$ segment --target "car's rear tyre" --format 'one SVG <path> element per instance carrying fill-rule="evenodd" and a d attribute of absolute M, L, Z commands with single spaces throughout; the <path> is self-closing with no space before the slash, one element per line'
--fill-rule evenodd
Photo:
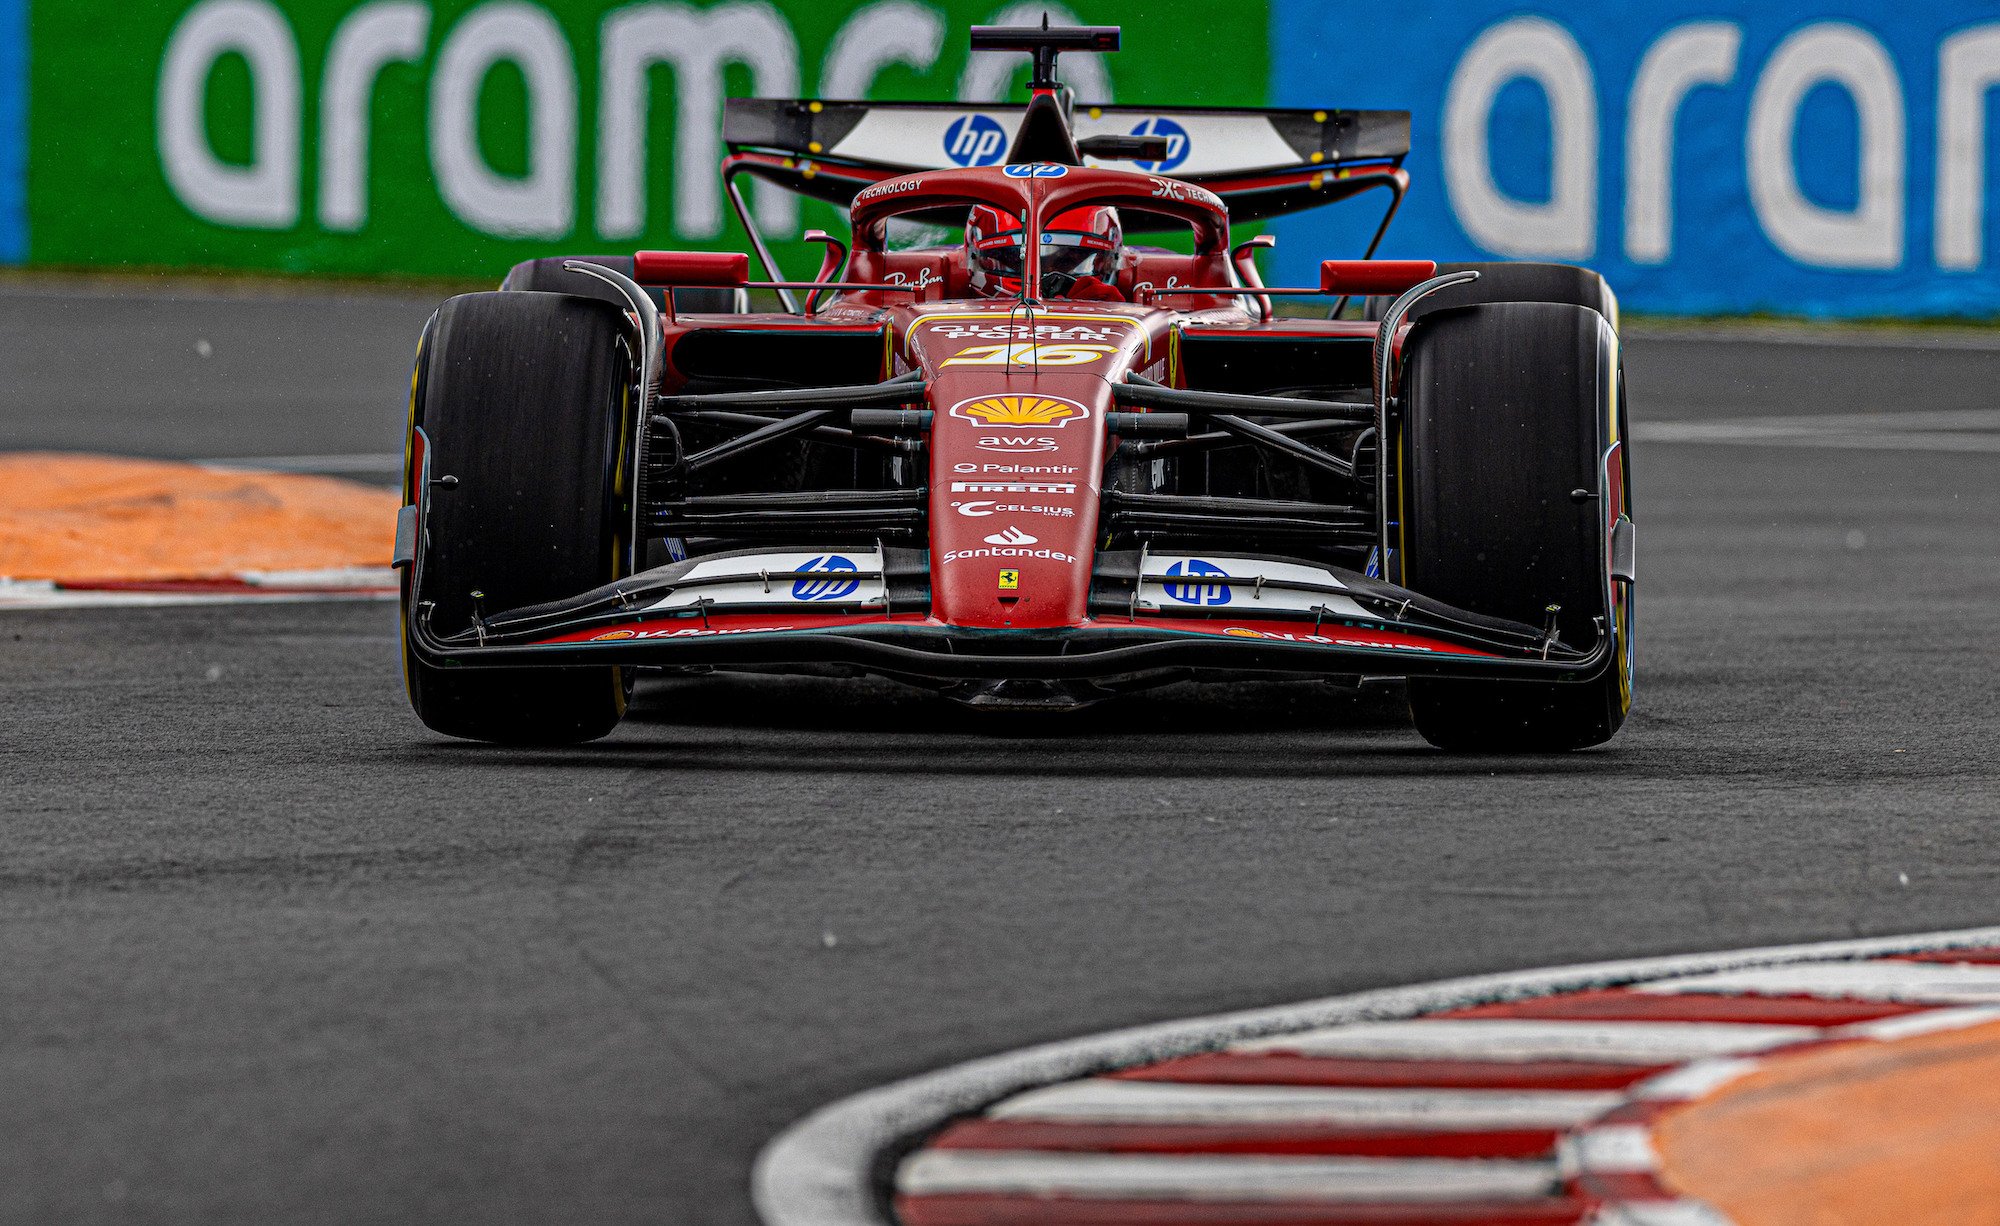
<path fill-rule="evenodd" d="M 631 279 L 635 274 L 635 259 L 630 256 L 587 255 L 541 258 L 521 262 L 511 268 L 501 285 L 502 291 L 556 292 L 600 299 L 622 307 L 626 300 L 613 286 L 588 275 L 570 271 L 563 265 L 570 261 L 586 262 L 617 271 Z M 697 287 L 674 289 L 674 307 L 681 312 L 722 314 L 745 313 L 748 309 L 745 291 L 725 288 Z M 649 289 L 657 307 L 666 308 L 662 290 Z"/>
<path fill-rule="evenodd" d="M 445 303 L 424 332 L 413 387 L 410 425 L 429 469 L 428 489 L 421 470 L 406 475 L 406 497 L 423 496 L 423 532 L 417 565 L 404 572 L 405 670 L 410 703 L 426 726 L 454 737 L 513 744 L 566 744 L 596 739 L 613 730 L 625 711 L 628 671 L 617 667 L 505 668 L 438 667 L 424 662 L 408 647 L 407 629 L 413 601 L 433 634 L 463 633 L 482 615 L 572 596 L 610 582 L 629 571 L 631 511 L 623 475 L 634 435 L 634 357 L 626 314 L 602 301 L 545 292 L 464 294 Z"/>
<path fill-rule="evenodd" d="M 1604 607 L 1610 561 L 1602 503 L 1596 498 L 1576 499 L 1572 491 L 1600 492 L 1604 450 L 1621 437 L 1618 349 L 1614 331 L 1598 312 L 1570 304 L 1514 301 L 1432 312 L 1410 333 L 1402 379 L 1404 418 L 1400 490 L 1403 582 L 1414 591 L 1471 611 L 1541 626 L 1553 604 L 1561 640 L 1587 648 L 1607 629 L 1615 640 L 1604 670 L 1584 681 L 1538 682 L 1411 678 L 1408 697 L 1418 731 L 1440 749 L 1469 752 L 1560 752 L 1602 743 L 1617 732 L 1631 706 L 1631 603 L 1623 583 L 1611 610 Z M 1608 496 L 1621 508 L 1627 449 L 1621 445 Z"/>

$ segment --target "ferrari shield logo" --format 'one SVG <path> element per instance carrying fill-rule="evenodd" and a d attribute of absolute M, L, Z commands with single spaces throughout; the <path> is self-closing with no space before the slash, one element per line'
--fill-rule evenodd
<path fill-rule="evenodd" d="M 1070 420 L 1087 420 L 1090 414 L 1087 407 L 1072 400 L 1036 394 L 1007 394 L 968 399 L 952 407 L 950 415 L 985 426 L 1026 426 L 1064 428 Z"/>
<path fill-rule="evenodd" d="M 998 585 L 999 591 L 1015 590 L 1019 589 L 1020 571 L 1013 569 L 1004 569 L 999 572 Z"/>

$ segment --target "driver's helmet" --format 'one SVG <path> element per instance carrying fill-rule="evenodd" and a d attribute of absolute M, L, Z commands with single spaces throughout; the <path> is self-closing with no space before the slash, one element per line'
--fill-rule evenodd
<path fill-rule="evenodd" d="M 1122 228 L 1115 208 L 1084 205 L 1047 218 L 1040 239 L 1041 297 L 1116 299 L 1114 280 L 1122 252 Z M 980 205 L 972 208 L 966 227 L 966 246 L 970 285 L 976 293 L 987 296 L 1019 295 L 1022 288 L 1024 253 L 1021 219 L 992 206 Z"/>

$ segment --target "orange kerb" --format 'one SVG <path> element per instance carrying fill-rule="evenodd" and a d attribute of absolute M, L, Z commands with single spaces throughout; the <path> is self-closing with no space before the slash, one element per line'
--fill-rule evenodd
<path fill-rule="evenodd" d="M 1709 1203 L 1741 1226 L 1989 1226 L 2000 1224 L 2000 1021 L 1982 1026 L 1889 1042 L 1862 1042 L 1774 1058 L 1758 1072 L 1667 1116 L 1654 1131 L 1666 1181 L 1678 1192 Z"/>
<path fill-rule="evenodd" d="M 56 453 L 0 454 L 0 577 L 53 580 L 207 578 L 247 571 L 296 570 L 387 565 L 391 558 L 399 493 L 332 478 L 283 474 L 221 472 L 181 463 Z"/>

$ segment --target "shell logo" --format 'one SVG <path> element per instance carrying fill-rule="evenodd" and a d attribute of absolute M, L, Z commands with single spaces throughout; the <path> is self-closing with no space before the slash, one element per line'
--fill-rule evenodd
<path fill-rule="evenodd" d="M 1072 420 L 1088 420 L 1091 411 L 1085 406 L 1072 400 L 1035 394 L 1007 394 L 968 399 L 952 407 L 949 415 L 987 426 L 1028 426 L 1063 428 Z"/>
<path fill-rule="evenodd" d="M 596 642 L 601 641 L 611 641 L 631 639 L 637 637 L 636 632 L 631 630 L 615 630 L 596 635 L 590 641 Z"/>

